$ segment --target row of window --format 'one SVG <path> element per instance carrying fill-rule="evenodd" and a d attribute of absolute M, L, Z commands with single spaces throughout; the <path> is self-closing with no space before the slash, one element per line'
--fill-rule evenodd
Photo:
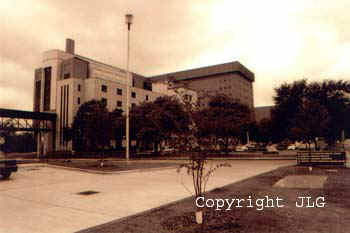
<path fill-rule="evenodd" d="M 122 101 L 118 100 L 116 104 L 118 108 L 119 107 L 122 107 Z M 105 98 L 103 98 L 101 99 L 103 103 L 107 106 L 107 99 Z M 134 103 L 132 103 L 132 107 L 135 107 L 137 105 Z"/>
<path fill-rule="evenodd" d="M 122 101 L 119 101 L 118 99 L 117 103 L 117 107 L 122 107 Z M 106 105 L 107 105 L 107 100 L 106 98 L 102 98 L 102 102 Z M 80 105 L 81 101 L 80 97 L 77 97 L 77 104 Z M 132 103 L 132 106 L 136 106 L 136 104 Z M 146 98 L 147 101 L 149 99 L 147 95 Z"/>
<path fill-rule="evenodd" d="M 101 85 L 101 91 L 103 92 L 107 92 L 107 86 L 105 85 Z M 123 93 L 122 89 L 118 88 L 116 90 L 117 95 L 122 95 L 122 91 Z M 136 98 L 136 92 L 131 92 L 131 96 L 132 98 Z M 82 85 L 78 84 L 78 92 L 82 91 L 81 90 L 81 86 Z M 146 100 L 148 100 L 148 95 L 146 95 Z"/>
<path fill-rule="evenodd" d="M 107 86 L 105 85 L 101 85 L 101 91 L 103 92 L 107 92 Z M 122 89 L 118 88 L 116 90 L 117 95 L 122 95 Z M 136 98 L 136 93 L 134 92 L 132 92 L 131 95 L 132 98 Z M 146 96 L 146 100 L 148 100 L 148 96 Z"/>

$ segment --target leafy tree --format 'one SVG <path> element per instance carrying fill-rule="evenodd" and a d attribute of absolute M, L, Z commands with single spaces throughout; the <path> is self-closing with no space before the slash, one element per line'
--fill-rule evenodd
<path fill-rule="evenodd" d="M 109 146 L 112 134 L 110 124 L 111 126 L 111 118 L 109 113 L 103 101 L 92 100 L 81 105 L 75 117 L 72 125 L 73 135 L 73 146 L 74 150 L 79 151 L 93 151 L 97 150 L 101 151 L 107 146 Z"/>
<path fill-rule="evenodd" d="M 350 129 L 348 121 L 350 110 L 350 103 L 348 95 L 350 92 L 350 84 L 348 81 L 338 80 L 340 81 L 327 80 L 320 82 L 315 82 L 309 83 L 305 79 L 289 84 L 286 83 L 275 89 L 277 95 L 274 97 L 275 107 L 272 111 L 272 119 L 274 126 L 274 134 L 280 141 L 287 137 L 302 138 L 306 141 L 310 141 L 313 137 L 325 137 L 329 143 L 333 143 L 340 138 L 341 130 Z M 317 122 L 319 123 L 317 127 Z"/>
<path fill-rule="evenodd" d="M 292 139 L 304 142 L 308 144 L 309 148 L 311 143 L 314 143 L 317 148 L 317 142 L 316 138 L 324 134 L 324 130 L 329 126 L 329 114 L 326 107 L 322 106 L 319 102 L 316 102 L 316 100 L 312 101 L 305 99 L 300 108 L 297 114 L 296 114 L 294 127 L 291 130 L 290 134 Z"/>
<path fill-rule="evenodd" d="M 307 87 L 307 80 L 303 79 L 302 80 L 296 81 L 291 84 L 285 83 L 279 87 L 275 89 L 276 94 L 274 97 L 275 107 L 272 109 L 271 114 L 272 121 L 274 125 L 273 126 L 274 141 L 281 141 L 286 138 L 290 137 L 290 131 L 294 126 L 295 119 L 297 114 L 302 103 L 302 100 L 305 96 L 305 91 Z"/>
<path fill-rule="evenodd" d="M 216 149 L 217 145 L 221 143 L 224 147 L 227 151 L 229 144 L 237 144 L 238 140 L 243 133 L 248 130 L 249 125 L 252 123 L 252 115 L 250 110 L 247 106 L 235 101 L 231 98 L 227 96 L 223 95 L 218 95 L 211 98 L 207 107 L 198 111 L 195 115 L 195 124 L 198 130 L 197 136 L 201 137 L 206 136 L 211 140 Z"/>
<path fill-rule="evenodd" d="M 65 127 L 63 127 L 63 142 L 67 143 L 71 141 L 72 141 L 73 137 L 73 133 L 74 133 L 72 128 L 67 126 Z"/>
<path fill-rule="evenodd" d="M 125 134 L 125 116 L 123 116 L 123 110 L 116 108 L 115 110 L 110 113 L 111 121 L 112 138 L 115 140 L 116 144 L 116 148 L 122 148 L 122 143 L 123 137 Z"/>
<path fill-rule="evenodd" d="M 185 131 L 188 127 L 189 123 L 189 119 L 187 114 L 183 106 L 177 98 L 169 96 L 158 97 L 154 102 L 145 102 L 131 109 L 130 115 L 131 119 L 131 136 L 144 143 L 144 144 L 153 143 L 157 151 L 157 149 L 159 144 L 163 141 L 168 140 L 173 136 Z"/>
<path fill-rule="evenodd" d="M 273 132 L 273 123 L 271 119 L 264 118 L 259 122 L 257 123 L 253 123 L 251 126 L 250 131 L 249 130 L 252 139 L 257 142 L 267 143 L 273 141 L 274 141 Z"/>

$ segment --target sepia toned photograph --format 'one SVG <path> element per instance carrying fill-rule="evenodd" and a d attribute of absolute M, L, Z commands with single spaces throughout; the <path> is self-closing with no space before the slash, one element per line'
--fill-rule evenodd
<path fill-rule="evenodd" d="M 304 0 L 285 1 L 233 0 L 74 0 L 0 0 L 0 233 L 350 233 L 350 28 L 350 1 Z"/>

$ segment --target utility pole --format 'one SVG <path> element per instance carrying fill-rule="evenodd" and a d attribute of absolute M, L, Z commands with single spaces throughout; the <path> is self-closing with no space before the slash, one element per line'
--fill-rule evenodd
<path fill-rule="evenodd" d="M 130 143 L 129 122 L 129 116 L 130 106 L 129 108 L 130 102 L 130 73 L 129 69 L 130 45 L 130 32 L 133 16 L 132 14 L 126 14 L 125 17 L 126 22 L 128 31 L 127 32 L 127 56 L 126 75 L 126 159 L 128 162 L 130 153 L 129 150 Z"/>

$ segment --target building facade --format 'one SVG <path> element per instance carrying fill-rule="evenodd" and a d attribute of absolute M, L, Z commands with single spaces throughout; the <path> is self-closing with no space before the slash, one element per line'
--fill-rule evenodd
<path fill-rule="evenodd" d="M 108 110 L 112 111 L 117 108 L 126 111 L 126 92 L 127 82 L 125 70 L 76 54 L 74 40 L 66 39 L 66 51 L 58 50 L 51 50 L 44 52 L 41 67 L 35 70 L 34 85 L 34 99 L 33 110 L 41 112 L 52 112 L 57 114 L 56 134 L 47 134 L 39 136 L 38 141 L 42 142 L 45 151 L 63 150 L 72 148 L 63 139 L 63 131 L 65 127 L 70 127 L 79 108 L 84 103 L 93 99 L 105 101 Z M 196 69 L 149 77 L 145 77 L 135 73 L 131 73 L 130 87 L 130 106 L 146 101 L 152 101 L 162 95 L 176 95 L 174 89 L 186 90 L 186 97 L 195 102 L 208 96 L 222 93 L 232 97 L 253 108 L 253 88 L 254 74 L 238 62 L 224 64 Z M 200 104 L 205 106 L 205 101 Z"/>
<path fill-rule="evenodd" d="M 265 119 L 270 120 L 271 118 L 271 112 L 274 106 L 263 106 L 259 107 L 255 107 L 255 118 L 257 123 L 258 121 L 258 124 L 261 120 Z"/>
<path fill-rule="evenodd" d="M 208 102 L 209 98 L 218 94 L 224 94 L 246 105 L 252 109 L 254 105 L 253 92 L 253 83 L 255 79 L 254 74 L 237 61 L 211 66 L 188 70 L 149 77 L 153 83 L 168 83 L 172 86 L 182 86 L 196 91 L 198 95 L 199 104 L 204 107 Z"/>
<path fill-rule="evenodd" d="M 66 44 L 66 51 L 56 50 L 51 50 L 44 52 L 41 68 L 35 69 L 34 88 L 34 103 L 33 110 L 43 112 L 53 112 L 57 114 L 56 131 L 55 135 L 50 134 L 46 134 L 38 141 L 44 141 L 44 151 L 61 150 L 71 147 L 63 139 L 63 129 L 72 125 L 74 117 L 82 104 L 93 99 L 105 101 L 107 109 L 111 111 L 118 108 L 126 112 L 126 71 L 122 69 L 112 66 L 75 54 L 74 49 L 74 41 L 67 39 Z M 143 76 L 137 74 L 131 73 L 132 81 L 130 91 L 130 106 L 139 104 L 144 101 L 152 101 L 165 94 L 161 88 L 158 90 L 153 90 L 151 81 Z"/>

